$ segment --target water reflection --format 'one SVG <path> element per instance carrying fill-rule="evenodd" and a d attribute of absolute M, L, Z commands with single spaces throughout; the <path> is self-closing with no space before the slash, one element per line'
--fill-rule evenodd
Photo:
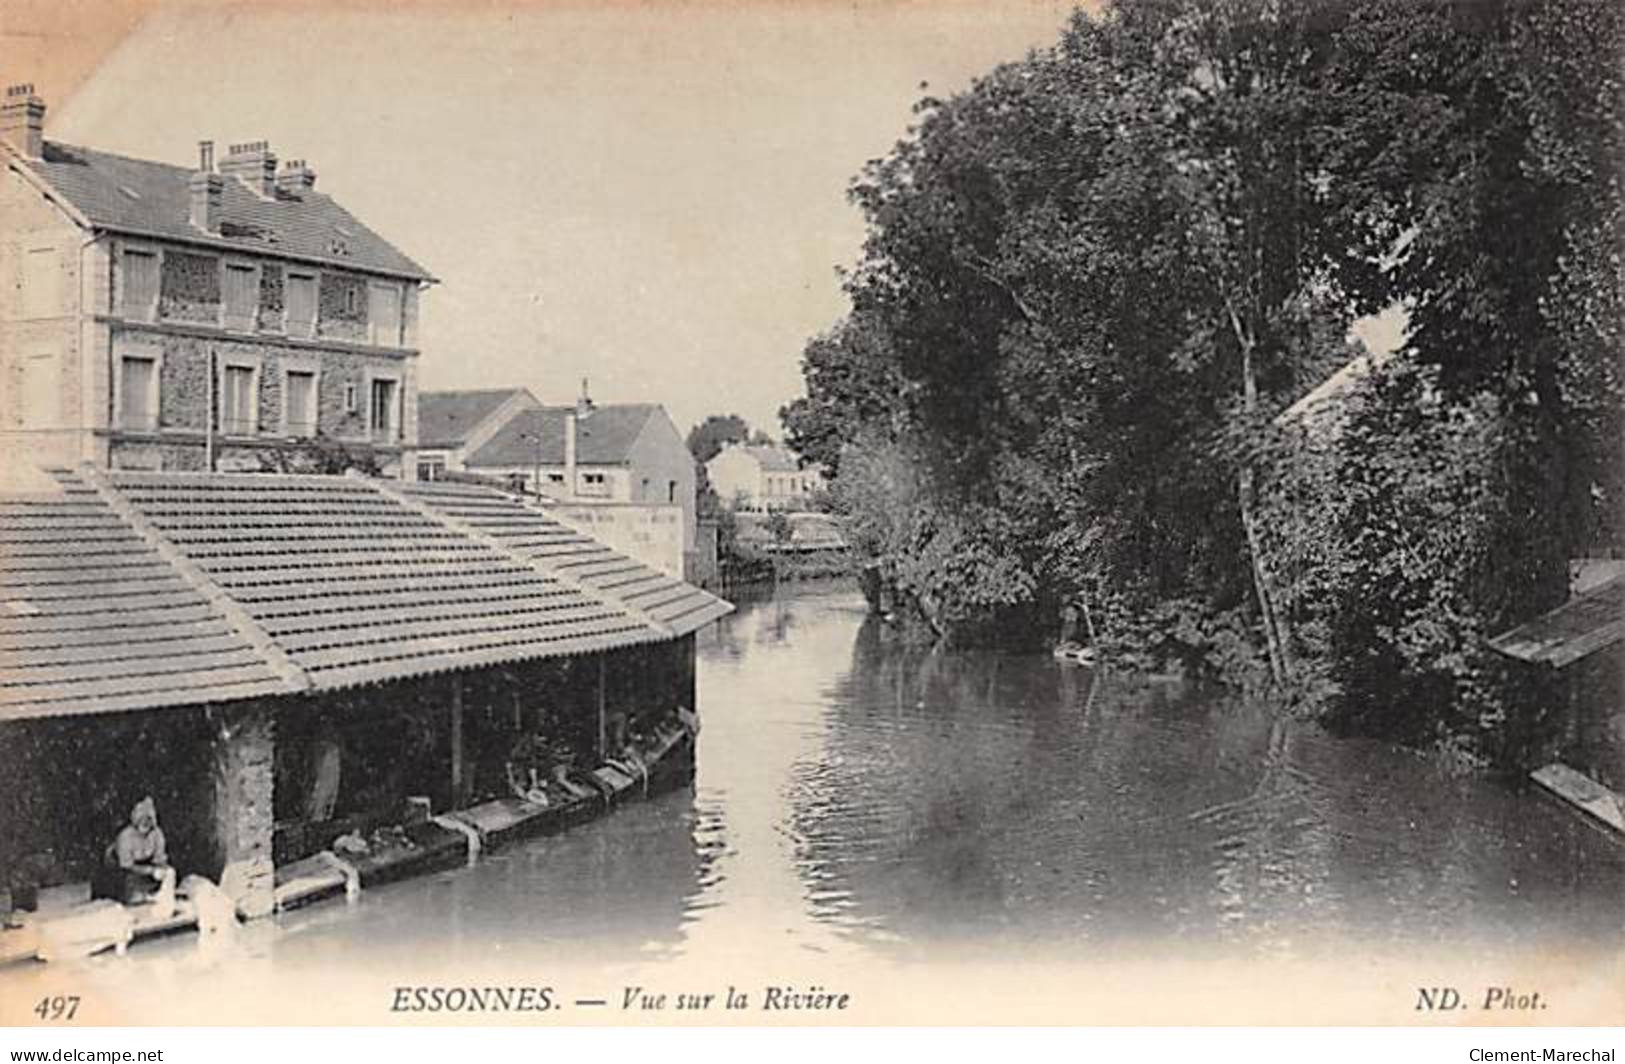
<path fill-rule="evenodd" d="M 830 594 L 747 606 L 702 647 L 709 735 L 702 751 L 700 803 L 741 831 L 784 831 L 781 845 L 754 850 L 756 884 L 727 896 L 800 935 L 837 936 L 850 946 L 916 958 L 947 950 L 1138 949 L 1153 941 L 1200 942 L 1257 955 L 1291 956 L 1313 937 L 1405 943 L 1620 941 L 1625 867 L 1617 847 L 1562 810 L 1485 778 L 1451 776 L 1421 757 L 1380 743 L 1331 739 L 1312 727 L 1277 720 L 1254 705 L 1166 685 L 1104 681 L 1040 655 L 932 652 L 900 645 L 864 617 L 857 596 Z M 800 884 L 797 900 L 780 861 L 792 865 Z"/>
<path fill-rule="evenodd" d="M 1555 805 L 1484 778 L 1451 776 L 1424 758 L 1380 743 L 1333 739 L 1239 701 L 1163 685 L 1116 683 L 1038 655 L 933 652 L 899 644 L 867 617 L 855 591 L 792 594 L 746 606 L 699 637 L 702 721 L 696 788 L 629 805 L 592 825 L 488 855 L 476 866 L 365 892 L 354 904 L 328 903 L 242 928 L 231 944 L 200 951 L 191 935 L 91 960 L 86 971 L 135 1009 L 162 1010 L 206 988 L 251 1011 L 266 986 L 299 987 L 320 971 L 373 973 L 368 1009 L 388 1000 L 389 983 L 433 967 L 463 981 L 496 970 L 549 973 L 565 961 L 608 974 L 680 959 L 727 971 L 773 962 L 859 965 L 965 956 L 1099 958 L 1207 948 L 1245 957 L 1296 958 L 1328 940 L 1392 947 L 1579 944 L 1615 950 L 1625 936 L 1625 858 L 1616 844 Z M 40 965 L 13 988 L 45 978 Z"/>

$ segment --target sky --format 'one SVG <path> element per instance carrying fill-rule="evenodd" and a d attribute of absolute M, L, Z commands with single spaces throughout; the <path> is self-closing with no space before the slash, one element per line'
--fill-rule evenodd
<path fill-rule="evenodd" d="M 0 32 L 0 75 L 7 84 L 33 79 L 47 103 L 47 138 L 194 166 L 198 141 L 268 140 L 279 157 L 306 159 L 325 190 L 439 278 L 422 304 L 422 388 L 526 386 L 546 402 L 573 399 L 586 377 L 594 400 L 664 402 L 681 432 L 709 413 L 736 413 L 778 435 L 777 409 L 803 392 L 798 361 L 807 338 L 832 326 L 845 310 L 836 269 L 856 262 L 864 227 L 844 192 L 865 161 L 885 154 L 905 132 L 920 96 L 953 93 L 990 68 L 1055 40 L 1073 5 L 1052 0 L 894 2 L 746 0 L 718 3 L 597 2 L 315 5 L 291 0 L 170 4 L 159 0 L 5 0 Z"/>

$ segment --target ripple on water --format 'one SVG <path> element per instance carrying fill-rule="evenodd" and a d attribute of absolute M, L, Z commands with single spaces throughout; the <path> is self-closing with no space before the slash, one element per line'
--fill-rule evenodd
<path fill-rule="evenodd" d="M 747 605 L 698 639 L 701 716 L 697 787 L 634 804 L 581 829 L 496 852 L 469 869 L 367 892 L 356 905 L 319 906 L 284 916 L 246 948 L 285 964 L 329 965 L 333 958 L 436 958 L 474 971 L 494 954 L 541 966 L 566 953 L 612 962 L 684 955 L 767 935 L 831 957 L 845 954 L 925 957 L 970 949 L 1009 954 L 1120 948 L 1133 954 L 1156 942 L 1203 943 L 1263 956 L 1291 956 L 1311 934 L 1380 944 L 1618 942 L 1625 936 L 1625 860 L 1618 847 L 1555 807 L 1481 777 L 1444 774 L 1425 759 L 1380 743 L 1332 739 L 1308 727 L 1278 722 L 1256 705 L 1169 686 L 1103 682 L 1042 655 L 925 652 L 894 644 L 865 617 L 856 596 L 840 592 Z"/>

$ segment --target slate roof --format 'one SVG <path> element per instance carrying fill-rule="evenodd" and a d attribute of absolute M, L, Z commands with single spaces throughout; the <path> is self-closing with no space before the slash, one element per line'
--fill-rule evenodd
<path fill-rule="evenodd" d="M 518 414 L 488 441 L 465 460 L 465 466 L 472 468 L 506 468 L 530 466 L 538 462 L 538 436 L 540 440 L 540 464 L 557 466 L 564 465 L 566 416 L 574 407 L 544 407 Z M 596 406 L 588 417 L 578 419 L 577 465 L 620 465 L 629 463 L 631 449 L 647 422 L 661 410 L 659 404 L 609 404 Z"/>
<path fill-rule="evenodd" d="M 224 236 L 204 233 L 191 225 L 189 183 L 193 172 L 188 168 L 47 141 L 40 160 L 16 157 L 14 161 L 59 194 L 96 228 L 121 233 L 173 239 L 263 255 L 279 256 L 420 280 L 433 280 L 426 270 L 327 196 L 312 189 L 293 194 L 279 190 L 275 198 L 262 198 L 235 178 L 225 177 L 220 216 L 225 227 L 243 235 Z"/>
<path fill-rule="evenodd" d="M 1590 590 L 1574 596 L 1566 603 L 1491 640 L 1489 645 L 1503 654 L 1529 663 L 1561 668 L 1625 640 L 1625 576 L 1618 576 Z"/>
<path fill-rule="evenodd" d="M 475 428 L 511 398 L 526 391 L 520 387 L 482 390 L 419 391 L 418 403 L 419 446 L 424 448 L 457 447 L 464 443 Z"/>
<path fill-rule="evenodd" d="M 461 485 L 414 485 L 340 477 L 115 472 L 82 475 L 58 472 L 59 498 L 0 499 L 0 719 L 77 714 L 325 690 L 526 659 L 571 655 L 677 638 L 732 610 L 723 601 L 625 558 L 493 489 Z"/>

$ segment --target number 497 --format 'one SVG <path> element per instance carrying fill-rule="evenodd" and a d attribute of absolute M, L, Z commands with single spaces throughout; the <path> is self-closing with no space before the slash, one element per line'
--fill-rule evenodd
<path fill-rule="evenodd" d="M 44 1021 L 70 1021 L 74 1019 L 81 1000 L 79 995 L 60 995 L 58 996 L 42 998 L 33 1011 Z"/>

